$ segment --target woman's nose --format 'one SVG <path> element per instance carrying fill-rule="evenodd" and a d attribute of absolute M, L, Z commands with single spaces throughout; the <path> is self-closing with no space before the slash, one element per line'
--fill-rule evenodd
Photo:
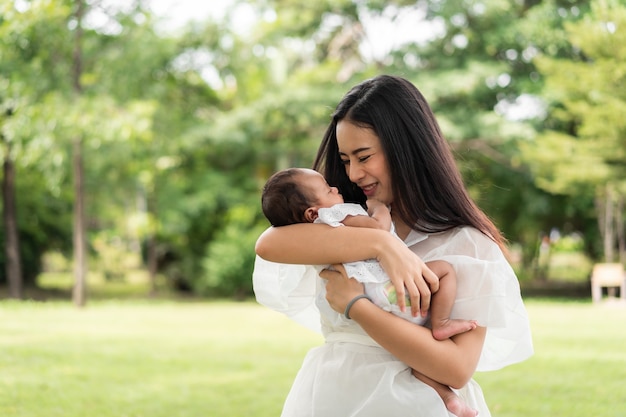
<path fill-rule="evenodd" d="M 356 164 L 352 164 L 349 166 L 349 170 L 348 175 L 351 182 L 356 183 L 363 177 L 363 170 L 357 167 Z"/>

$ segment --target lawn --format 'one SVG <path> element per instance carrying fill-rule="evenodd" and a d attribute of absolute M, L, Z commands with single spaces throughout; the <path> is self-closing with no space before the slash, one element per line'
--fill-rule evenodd
<path fill-rule="evenodd" d="M 549 417 L 626 417 L 626 314 L 626 304 L 611 300 L 594 306 L 591 302 L 563 302 L 527 300 L 527 307 L 530 315 L 535 351 L 535 355 L 528 361 L 494 372 L 476 374 L 476 379 L 481 385 L 494 417 L 544 416 Z"/>
<path fill-rule="evenodd" d="M 307 349 L 322 342 L 320 337 L 255 303 L 155 301 L 96 301 L 80 311 L 67 302 L 0 302 L 0 417 L 244 417 L 277 417 L 292 380 Z M 563 302 L 531 300 L 527 303 L 532 322 L 536 354 L 531 360 L 496 372 L 477 374 L 494 417 L 530 416 L 615 417 L 626 415 L 626 305 L 614 302 L 595 306 L 588 302 Z"/>

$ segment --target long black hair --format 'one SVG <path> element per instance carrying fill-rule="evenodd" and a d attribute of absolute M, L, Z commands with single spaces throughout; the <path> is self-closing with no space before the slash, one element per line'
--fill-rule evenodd
<path fill-rule="evenodd" d="M 365 195 L 349 178 L 339 156 L 336 132 L 338 122 L 344 120 L 360 127 L 372 129 L 379 139 L 386 159 L 391 178 L 393 199 L 392 210 L 402 221 L 416 230 L 428 233 L 440 232 L 459 226 L 473 226 L 504 248 L 504 240 L 500 232 L 489 218 L 481 211 L 468 194 L 448 143 L 444 138 L 432 110 L 419 90 L 409 81 L 398 76 L 382 75 L 363 82 L 352 88 L 337 105 L 318 151 L 313 168 L 322 173 L 329 183 L 337 186 L 346 201 L 363 203 L 366 199 Z"/>

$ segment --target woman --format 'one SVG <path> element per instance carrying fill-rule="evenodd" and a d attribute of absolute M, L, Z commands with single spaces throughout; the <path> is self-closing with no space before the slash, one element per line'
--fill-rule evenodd
<path fill-rule="evenodd" d="M 524 360 L 533 354 L 527 315 L 521 299 L 518 282 L 504 255 L 504 242 L 499 231 L 469 197 L 448 146 L 424 97 L 409 81 L 398 77 L 380 76 L 355 86 L 337 106 L 318 152 L 313 168 L 323 173 L 329 183 L 338 186 L 346 201 L 362 202 L 372 197 L 390 206 L 396 232 L 404 243 L 384 231 L 364 228 L 331 228 L 325 225 L 303 224 L 268 229 L 257 241 L 257 262 L 253 279 L 257 298 L 260 302 L 312 327 L 319 321 L 327 343 L 309 352 L 286 400 L 282 416 L 363 417 L 384 415 L 437 417 L 449 415 L 442 401 L 433 389 L 413 376 L 411 368 L 433 380 L 456 389 L 460 397 L 482 417 L 490 415 L 479 387 L 471 378 L 475 370 L 492 370 Z M 428 328 L 418 326 L 382 310 L 364 298 L 362 285 L 346 276 L 340 265 L 321 274 L 324 284 L 318 280 L 311 264 L 338 264 L 371 258 L 377 258 L 395 284 L 400 306 L 404 307 L 404 290 L 409 294 L 413 315 L 425 315 L 429 307 L 431 290 L 437 291 L 437 278 L 423 262 L 438 259 L 453 264 L 458 277 L 457 295 L 451 318 L 477 320 L 478 328 L 438 342 Z"/>

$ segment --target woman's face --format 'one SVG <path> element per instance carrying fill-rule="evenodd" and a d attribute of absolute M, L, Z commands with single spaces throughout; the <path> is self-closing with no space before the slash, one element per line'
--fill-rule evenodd
<path fill-rule="evenodd" d="M 368 199 L 377 199 L 389 206 L 393 201 L 391 179 L 385 156 L 378 137 L 372 129 L 357 126 L 348 121 L 343 120 L 338 122 L 336 132 L 339 154 L 350 180 L 362 189 Z"/>

